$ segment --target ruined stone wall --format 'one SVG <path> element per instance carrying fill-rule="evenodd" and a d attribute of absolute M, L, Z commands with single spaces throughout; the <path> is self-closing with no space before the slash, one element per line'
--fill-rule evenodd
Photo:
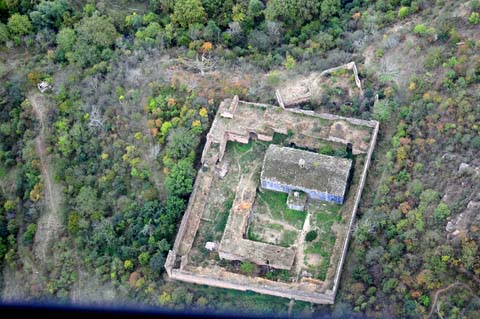
<path fill-rule="evenodd" d="M 349 222 L 348 231 L 345 237 L 342 252 L 340 259 L 338 263 L 337 270 L 333 282 L 333 291 L 335 296 L 338 289 L 344 261 L 346 256 L 349 240 L 351 236 L 351 232 L 353 231 L 353 225 L 356 215 L 361 197 L 363 189 L 365 185 L 367 173 L 370 165 L 372 154 L 374 150 L 378 134 L 379 128 L 379 122 L 375 121 L 370 121 L 375 123 L 375 125 L 366 159 L 357 192 L 355 200 L 351 217 Z"/>
<path fill-rule="evenodd" d="M 243 291 L 253 291 L 258 293 L 272 295 L 285 298 L 299 300 L 321 304 L 334 304 L 334 296 L 331 292 L 319 293 L 286 288 L 280 286 L 286 286 L 286 284 L 271 282 L 270 284 L 268 280 L 255 280 L 260 283 L 252 283 L 250 278 L 246 280 L 238 281 L 232 278 L 226 279 L 216 277 L 201 275 L 196 272 L 182 271 L 173 269 L 171 278 L 191 283 L 206 285 L 229 289 L 233 289 Z M 239 277 L 248 277 L 239 275 Z M 254 280 L 258 278 L 251 278 Z"/>
<path fill-rule="evenodd" d="M 193 191 L 190 197 L 189 202 L 177 234 L 173 249 L 177 253 L 182 255 L 187 254 L 190 250 L 192 245 L 207 201 L 208 193 L 204 193 L 205 191 L 210 189 L 212 179 L 211 174 L 204 173 L 200 170 L 197 175 L 193 188 Z M 203 196 L 206 199 L 202 199 Z"/>
<path fill-rule="evenodd" d="M 328 114 L 319 114 L 312 111 L 296 110 L 289 111 L 329 120 L 344 120 L 354 125 L 365 126 L 373 128 L 373 132 L 364 167 L 357 191 L 347 233 L 343 243 L 341 255 L 335 271 L 332 290 L 323 290 L 311 283 L 304 282 L 288 284 L 269 281 L 265 279 L 230 273 L 220 276 L 213 272 L 192 270 L 186 262 L 202 217 L 208 195 L 205 191 L 210 189 L 211 178 L 204 178 L 203 174 L 212 175 L 199 171 L 187 209 L 183 217 L 173 248 L 168 254 L 165 267 L 170 278 L 176 279 L 188 282 L 244 291 L 251 290 L 259 293 L 323 304 L 333 304 L 338 288 L 342 269 L 345 258 L 354 220 L 358 207 L 378 133 L 379 123 L 375 121 L 369 121 Z M 212 143 L 223 143 L 222 156 L 228 139 L 227 135 L 220 141 L 208 140 L 203 153 L 207 153 Z M 248 104 L 266 108 L 271 106 L 265 104 L 242 102 Z M 247 131 L 246 136 L 239 137 L 248 143 L 249 136 Z M 195 201 L 199 203 L 198 207 L 194 205 Z M 287 131 L 278 133 L 287 134 Z M 202 153 L 202 161 L 205 156 Z"/>
<path fill-rule="evenodd" d="M 355 79 L 355 83 L 362 93 L 363 94 L 361 83 L 361 82 L 358 76 L 358 70 L 356 66 L 355 62 L 352 62 L 336 67 L 325 70 L 319 74 L 321 75 L 319 76 L 323 76 L 325 75 L 342 69 L 351 70 L 353 71 Z"/>

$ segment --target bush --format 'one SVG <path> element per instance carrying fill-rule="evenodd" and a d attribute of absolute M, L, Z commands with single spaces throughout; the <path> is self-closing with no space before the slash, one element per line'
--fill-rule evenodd
<path fill-rule="evenodd" d="M 382 290 L 385 293 L 389 293 L 393 291 L 397 286 L 398 284 L 398 280 L 395 278 L 391 278 L 384 282 Z"/>
<path fill-rule="evenodd" d="M 426 33 L 427 31 L 427 27 L 423 24 L 419 24 L 415 26 L 413 31 L 414 33 L 422 35 Z"/>
<path fill-rule="evenodd" d="M 402 19 L 408 16 L 409 12 L 409 11 L 408 7 L 401 7 L 398 12 L 398 16 L 401 20 Z"/>
<path fill-rule="evenodd" d="M 316 231 L 314 230 L 309 231 L 306 235 L 305 238 L 305 240 L 308 242 L 310 242 L 316 239 L 318 235 Z"/>
<path fill-rule="evenodd" d="M 417 197 L 423 192 L 423 184 L 420 180 L 416 179 L 414 179 L 409 185 L 409 190 L 411 194 Z"/>
<path fill-rule="evenodd" d="M 472 12 L 468 19 L 469 23 L 475 25 L 480 24 L 480 14 L 477 12 Z"/>
<path fill-rule="evenodd" d="M 36 224 L 29 224 L 24 234 L 23 235 L 23 241 L 27 244 L 31 244 L 35 235 L 37 227 Z"/>
<path fill-rule="evenodd" d="M 442 202 L 443 203 L 439 203 L 434 212 L 434 214 L 436 218 L 442 221 L 446 219 L 451 213 L 451 211 L 448 205 L 447 204 Z"/>
<path fill-rule="evenodd" d="M 9 33 L 6 25 L 2 23 L 0 23 L 0 44 L 6 43 L 9 39 Z"/>
<path fill-rule="evenodd" d="M 419 24 L 414 27 L 413 32 L 421 36 L 430 36 L 434 35 L 436 31 L 435 30 L 433 27 L 428 28 L 423 24 Z"/>
<path fill-rule="evenodd" d="M 7 26 L 11 34 L 21 36 L 25 35 L 31 32 L 33 28 L 33 27 L 28 17 L 29 16 L 17 14 L 14 14 L 9 18 Z"/>
<path fill-rule="evenodd" d="M 389 107 L 389 102 L 384 100 L 381 100 L 376 103 L 375 104 L 373 108 L 373 118 L 380 121 L 385 121 L 389 119 L 391 115 L 390 106 Z"/>
<path fill-rule="evenodd" d="M 474 137 L 471 141 L 471 146 L 475 149 L 479 150 L 480 148 L 480 136 L 478 136 Z"/>
<path fill-rule="evenodd" d="M 274 87 L 278 86 L 281 80 L 280 75 L 281 77 L 281 73 L 278 71 L 273 71 L 269 73 L 266 79 L 266 83 L 270 86 Z"/>

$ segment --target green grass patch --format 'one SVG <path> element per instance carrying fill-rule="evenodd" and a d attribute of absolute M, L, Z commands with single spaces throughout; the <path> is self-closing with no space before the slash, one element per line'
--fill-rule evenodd
<path fill-rule="evenodd" d="M 328 253 L 324 248 L 326 247 L 323 244 L 323 242 L 316 242 L 309 245 L 308 246 L 305 250 L 305 253 L 308 254 L 315 254 L 325 257 L 329 254 Z"/>
<path fill-rule="evenodd" d="M 304 212 L 288 209 L 286 202 L 288 195 L 289 194 L 265 190 L 259 193 L 260 198 L 269 206 L 273 218 L 280 220 L 284 220 L 293 226 L 299 229 L 302 228 L 306 215 Z"/>
<path fill-rule="evenodd" d="M 229 144 L 233 144 L 234 149 L 236 153 L 242 154 L 248 151 L 252 148 L 254 143 L 251 142 L 251 140 L 248 144 L 244 144 L 236 142 L 228 142 Z"/>
<path fill-rule="evenodd" d="M 283 231 L 283 226 L 279 224 L 277 224 L 269 223 L 271 224 L 267 224 L 266 227 L 271 229 L 279 231 Z"/>
<path fill-rule="evenodd" d="M 249 227 L 247 233 L 247 239 L 254 241 L 261 242 L 262 242 L 262 240 L 259 235 L 258 235 L 253 231 L 253 227 Z"/>
<path fill-rule="evenodd" d="M 298 235 L 297 232 L 293 231 L 285 231 L 283 234 L 282 239 L 281 237 L 280 245 L 285 247 L 289 247 L 294 244 L 295 241 Z"/>
<path fill-rule="evenodd" d="M 330 221 L 333 225 L 333 222 L 342 220 L 341 219 L 341 214 L 339 214 L 339 213 L 343 206 L 339 205 L 330 203 L 326 203 L 321 205 L 323 206 L 317 210 L 313 213 L 316 219 L 317 224 L 330 223 Z"/>
<path fill-rule="evenodd" d="M 305 212 L 298 211 L 289 209 L 287 208 L 284 213 L 285 220 L 286 220 L 291 224 L 300 229 L 301 228 L 303 227 L 303 224 L 305 220 L 306 216 Z"/>
<path fill-rule="evenodd" d="M 223 232 L 224 230 L 227 222 L 230 210 L 233 204 L 233 198 L 229 198 L 225 201 L 224 206 L 222 211 L 217 213 L 215 218 L 217 222 L 215 226 L 215 231 L 224 233 Z"/>
<path fill-rule="evenodd" d="M 286 206 L 286 202 L 288 195 L 284 193 L 265 190 L 264 191 L 260 193 L 260 195 L 264 201 L 268 204 L 270 208 L 279 211 L 283 210 Z"/>
<path fill-rule="evenodd" d="M 279 145 L 283 145 L 284 143 L 289 137 L 288 135 L 282 134 L 275 132 L 273 135 L 272 144 Z"/>
<path fill-rule="evenodd" d="M 325 281 L 328 270 L 330 262 L 331 254 L 328 254 L 328 256 L 323 258 L 321 263 L 317 277 L 318 279 L 323 281 L 324 279 Z"/>

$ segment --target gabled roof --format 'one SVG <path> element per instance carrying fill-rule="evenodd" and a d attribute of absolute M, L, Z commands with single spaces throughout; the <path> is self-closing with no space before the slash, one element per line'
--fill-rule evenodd
<path fill-rule="evenodd" d="M 300 190 L 321 192 L 341 197 L 345 196 L 344 195 L 352 163 L 351 159 L 323 155 L 312 152 L 291 148 L 278 146 L 271 143 L 268 149 L 265 156 L 262 170 L 261 179 L 275 183 L 275 184 L 288 185 Z"/>

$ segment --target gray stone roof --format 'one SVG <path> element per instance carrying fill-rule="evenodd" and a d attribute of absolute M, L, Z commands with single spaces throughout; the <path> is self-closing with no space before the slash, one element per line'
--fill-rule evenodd
<path fill-rule="evenodd" d="M 288 185 L 300 190 L 321 192 L 341 197 L 345 196 L 344 195 L 350 170 L 352 165 L 352 160 L 348 159 L 324 155 L 292 148 L 278 146 L 271 144 L 266 152 L 262 170 L 261 179 L 275 183 L 275 184 Z"/>

